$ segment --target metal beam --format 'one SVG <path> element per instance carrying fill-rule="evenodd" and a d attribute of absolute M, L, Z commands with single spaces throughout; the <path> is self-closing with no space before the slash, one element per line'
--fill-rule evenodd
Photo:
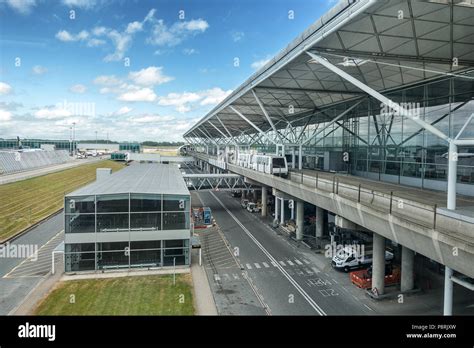
<path fill-rule="evenodd" d="M 341 90 L 319 89 L 313 89 L 299 88 L 283 87 L 267 86 L 269 87 L 262 86 L 258 86 L 260 87 L 256 87 L 253 89 L 266 90 L 273 90 L 282 91 L 306 93 L 315 93 L 336 94 L 341 94 L 358 95 L 362 95 L 365 93 L 358 91 L 349 91 Z"/>
<path fill-rule="evenodd" d="M 283 142 L 282 141 L 281 137 L 276 128 L 273 122 L 267 112 L 260 100 L 253 89 L 252 88 L 252 93 L 259 106 L 267 120 L 276 134 L 279 138 L 281 142 Z"/>
<path fill-rule="evenodd" d="M 311 140 L 318 135 L 328 127 L 339 120 L 341 118 L 351 111 L 361 103 L 363 102 L 361 100 L 350 107 L 333 119 L 321 129 L 309 138 L 300 144 L 303 145 L 307 143 Z"/>
<path fill-rule="evenodd" d="M 346 80 L 352 84 L 381 102 L 396 112 L 398 115 L 407 117 L 431 133 L 444 140 L 449 141 L 450 139 L 446 134 L 417 117 L 415 117 L 408 112 L 407 110 L 375 90 L 364 84 L 349 74 L 334 65 L 325 59 L 311 52 L 307 52 L 308 55 L 322 65 L 339 76 L 343 79 Z"/>
<path fill-rule="evenodd" d="M 255 129 L 268 140 L 276 145 L 277 143 L 272 139 L 271 139 L 257 126 L 241 113 L 231 105 L 228 107 L 232 110 L 240 117 Z"/>

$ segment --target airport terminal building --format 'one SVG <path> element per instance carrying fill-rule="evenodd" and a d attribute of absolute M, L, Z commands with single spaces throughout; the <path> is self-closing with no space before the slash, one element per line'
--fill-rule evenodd
<path fill-rule="evenodd" d="M 177 166 L 160 164 L 134 164 L 114 174 L 108 169 L 98 169 L 96 182 L 68 194 L 65 198 L 65 273 L 113 269 L 150 268 L 190 264 L 190 239 L 191 235 L 190 218 L 190 194 Z"/>

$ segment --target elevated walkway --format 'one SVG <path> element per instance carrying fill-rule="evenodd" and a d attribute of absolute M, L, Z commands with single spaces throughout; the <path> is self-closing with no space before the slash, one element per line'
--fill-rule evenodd
<path fill-rule="evenodd" d="M 411 249 L 427 257 L 469 276 L 474 278 L 474 223 L 470 219 L 462 218 L 464 210 L 474 208 L 474 197 L 458 196 L 458 209 L 455 214 L 445 212 L 446 193 L 435 191 L 417 189 L 400 185 L 373 181 L 368 179 L 347 175 L 305 170 L 301 172 L 292 171 L 287 179 L 259 172 L 232 164 L 227 164 L 228 170 L 269 187 L 332 212 Z M 197 158 L 207 162 L 213 157 L 200 153 L 192 153 Z"/>
<path fill-rule="evenodd" d="M 183 177 L 189 190 L 201 191 L 206 190 L 225 190 L 248 189 L 252 189 L 252 185 L 244 181 L 244 179 L 241 175 L 233 174 L 183 174 Z"/>

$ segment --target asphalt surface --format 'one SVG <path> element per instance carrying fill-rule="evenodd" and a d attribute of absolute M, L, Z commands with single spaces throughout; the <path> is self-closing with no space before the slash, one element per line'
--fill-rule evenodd
<path fill-rule="evenodd" d="M 20 304 L 44 277 L 48 276 L 51 265 L 51 251 L 63 240 L 62 236 L 62 232 L 64 228 L 64 217 L 63 212 L 53 216 L 10 243 L 10 246 L 34 246 L 34 249 L 38 251 L 37 255 L 33 255 L 28 258 L 18 258 L 14 257 L 2 258 L 0 261 L 0 315 L 7 315 Z"/>

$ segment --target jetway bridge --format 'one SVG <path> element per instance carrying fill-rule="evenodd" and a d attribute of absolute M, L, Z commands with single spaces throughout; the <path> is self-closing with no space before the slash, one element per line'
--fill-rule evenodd
<path fill-rule="evenodd" d="M 243 176 L 235 174 L 183 174 L 183 178 L 189 190 L 200 191 L 210 190 L 215 191 L 219 191 L 244 190 L 248 190 L 261 189 L 260 187 L 256 187 L 250 183 L 246 182 Z"/>

